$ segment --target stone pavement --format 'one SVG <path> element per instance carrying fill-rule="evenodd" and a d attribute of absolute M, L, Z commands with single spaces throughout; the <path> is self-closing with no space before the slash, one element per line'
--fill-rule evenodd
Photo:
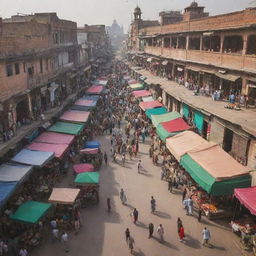
<path fill-rule="evenodd" d="M 82 210 L 82 220 L 83 226 L 78 235 L 71 234 L 71 239 L 69 243 L 70 250 L 67 254 L 59 241 L 51 242 L 51 235 L 49 234 L 47 241 L 43 242 L 38 249 L 32 252 L 32 256 L 55 256 L 59 255 L 82 256 L 118 256 L 130 255 L 125 240 L 124 230 L 128 227 L 135 240 L 135 251 L 133 255 L 142 256 L 165 256 L 169 255 L 174 256 L 227 256 L 238 256 L 243 255 L 236 237 L 228 229 L 219 224 L 209 221 L 203 217 L 202 223 L 198 223 L 196 217 L 186 216 L 181 201 L 181 192 L 178 190 L 173 193 L 168 192 L 166 182 L 160 180 L 160 167 L 153 166 L 152 162 L 148 157 L 149 141 L 148 139 L 145 144 L 140 144 L 139 154 L 137 158 L 127 162 L 125 166 L 126 167 L 110 162 L 108 166 L 103 165 L 100 171 L 100 203 L 95 206 L 90 206 Z M 148 232 L 147 228 L 151 221 L 154 225 L 156 230 L 160 222 L 165 230 L 165 243 L 159 243 L 157 235 L 155 231 L 152 239 L 148 239 Z M 206 226 L 210 229 L 212 236 L 211 244 L 213 248 L 202 247 L 201 242 L 202 237 L 201 233 L 204 226 Z M 182 219 L 185 230 L 186 238 L 184 243 L 179 242 L 177 232 L 177 216 Z M 103 151 L 108 152 L 110 160 L 110 140 L 109 136 L 103 136 L 98 138 L 102 144 Z M 122 205 L 119 198 L 119 192 L 122 187 L 127 195 L 128 202 L 127 206 Z M 135 206 L 139 212 L 138 225 L 133 224 L 130 214 Z M 152 194 L 156 200 L 156 215 L 150 214 L 150 201 Z M 73 176 L 70 171 L 69 176 L 58 187 L 64 187 L 72 185 Z M 137 165 L 138 159 L 141 159 L 145 171 L 141 174 L 137 174 Z M 106 200 L 110 196 L 112 203 L 112 212 L 108 214 Z"/>
<path fill-rule="evenodd" d="M 247 109 L 243 108 L 239 111 L 224 108 L 228 102 L 218 101 L 213 101 L 211 97 L 199 96 L 194 96 L 192 91 L 187 89 L 183 86 L 179 85 L 175 82 L 161 78 L 152 74 L 148 71 L 143 69 L 134 69 L 134 67 L 130 67 L 134 70 L 147 78 L 146 82 L 149 84 L 160 84 L 163 90 L 175 98 L 182 102 L 187 103 L 191 106 L 209 113 L 214 115 L 225 120 L 227 120 L 232 123 L 240 125 L 244 130 L 256 136 L 256 109 Z"/>

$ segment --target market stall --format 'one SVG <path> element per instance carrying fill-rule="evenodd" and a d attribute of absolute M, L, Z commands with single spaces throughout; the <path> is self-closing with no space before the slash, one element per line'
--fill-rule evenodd
<path fill-rule="evenodd" d="M 168 112 L 166 108 L 164 107 L 161 107 L 157 108 L 147 109 L 145 113 L 146 113 L 146 115 L 150 120 L 152 119 L 152 115 L 160 115 L 164 114 Z"/>
<path fill-rule="evenodd" d="M 60 120 L 73 122 L 80 123 L 85 123 L 87 122 L 90 115 L 90 112 L 84 111 L 69 110 L 69 111 L 64 112 L 64 113 L 60 118 Z"/>
<path fill-rule="evenodd" d="M 100 148 L 100 143 L 97 141 L 87 141 L 85 144 L 84 148 Z"/>
<path fill-rule="evenodd" d="M 129 81 L 128 79 L 128 83 L 129 85 L 133 84 L 137 84 L 138 82 L 138 81 L 134 79 L 130 79 Z"/>
<path fill-rule="evenodd" d="M 0 182 L 0 206 L 1 208 L 4 204 L 11 196 L 15 191 L 16 185 L 17 187 L 18 182 Z"/>
<path fill-rule="evenodd" d="M 74 141 L 75 137 L 74 135 L 65 134 L 53 132 L 44 132 L 36 138 L 33 142 L 41 143 L 58 144 L 66 144 L 70 145 Z"/>
<path fill-rule="evenodd" d="M 50 127 L 49 126 L 48 131 L 54 132 L 67 134 L 76 135 L 80 134 L 84 127 L 84 124 L 77 124 L 73 123 L 65 122 L 58 121 Z"/>
<path fill-rule="evenodd" d="M 96 85 L 91 86 L 89 89 L 86 90 L 86 94 L 90 94 L 97 95 L 102 93 L 104 89 L 104 87 L 102 86 Z"/>
<path fill-rule="evenodd" d="M 87 142 L 84 147 L 84 149 L 81 149 L 80 152 L 80 162 L 83 163 L 89 163 L 93 165 L 96 169 L 98 169 L 100 168 L 102 164 L 103 156 L 101 151 L 99 147 L 100 147 L 100 144 L 97 142 Z"/>
<path fill-rule="evenodd" d="M 146 111 L 148 109 L 163 107 L 162 103 L 158 102 L 160 101 L 155 100 L 153 101 L 145 102 L 141 102 L 139 105 L 142 110 Z"/>
<path fill-rule="evenodd" d="M 85 172 L 94 172 L 95 170 L 94 166 L 91 164 L 75 164 L 74 166 L 73 164 L 73 169 L 76 175 L 77 174 Z"/>
<path fill-rule="evenodd" d="M 156 127 L 161 123 L 177 119 L 177 118 L 181 118 L 181 115 L 177 112 L 169 112 L 164 114 L 158 115 L 152 115 L 151 118 L 153 125 Z"/>
<path fill-rule="evenodd" d="M 130 84 L 129 86 L 131 90 L 135 91 L 138 90 L 143 90 L 144 89 L 144 85 L 139 83 L 133 83 L 135 84 Z"/>
<path fill-rule="evenodd" d="M 133 91 L 132 93 L 135 98 L 137 98 L 151 96 L 151 92 L 150 92 L 146 90 L 139 90 L 137 91 Z"/>
<path fill-rule="evenodd" d="M 145 102 L 155 101 L 153 100 L 155 99 L 151 96 L 147 96 L 149 97 L 142 97 L 142 101 Z"/>

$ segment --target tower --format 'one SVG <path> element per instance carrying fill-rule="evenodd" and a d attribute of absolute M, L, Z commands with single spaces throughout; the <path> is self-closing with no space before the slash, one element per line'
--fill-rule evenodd
<path fill-rule="evenodd" d="M 138 5 L 134 10 L 134 20 L 141 20 L 141 17 L 142 13 L 140 8 L 139 7 Z"/>

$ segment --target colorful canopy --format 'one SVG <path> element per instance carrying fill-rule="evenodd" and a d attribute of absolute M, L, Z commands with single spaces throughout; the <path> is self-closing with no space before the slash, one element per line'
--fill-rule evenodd
<path fill-rule="evenodd" d="M 48 143 L 55 144 L 68 144 L 68 145 L 72 143 L 75 137 L 76 136 L 71 135 L 58 133 L 52 132 L 43 132 L 40 136 L 35 139 L 34 142 Z"/>
<path fill-rule="evenodd" d="M 160 123 L 157 127 L 156 131 L 158 135 L 162 141 L 166 141 L 167 138 L 177 135 L 179 132 L 175 132 L 171 133 L 167 132 L 162 126 Z"/>
<path fill-rule="evenodd" d="M 231 177 L 220 181 L 218 181 L 201 166 L 197 163 L 187 154 L 183 156 L 182 157 L 180 163 L 190 175 L 197 184 L 198 184 L 206 191 L 210 194 L 214 196 L 228 195 L 233 194 L 234 189 L 237 188 L 241 188 L 250 186 L 251 180 L 251 176 L 249 175 L 244 175 L 235 177 Z M 217 158 L 214 160 L 218 161 Z"/>
<path fill-rule="evenodd" d="M 103 86 L 98 85 L 94 85 L 92 86 L 88 89 L 86 91 L 87 94 L 101 94 L 103 92 L 104 88 Z"/>
<path fill-rule="evenodd" d="M 90 114 L 90 112 L 83 111 L 69 110 L 71 111 L 66 111 L 60 118 L 60 120 L 75 122 L 78 122 L 83 123 L 87 122 Z"/>
<path fill-rule="evenodd" d="M 17 221 L 19 221 L 34 224 L 38 222 L 46 213 L 51 207 L 53 205 L 48 203 L 44 203 L 33 201 L 28 201 L 19 206 L 19 207 L 15 213 L 10 216 L 10 219 Z"/>
<path fill-rule="evenodd" d="M 97 172 L 83 172 L 85 173 L 81 173 L 77 175 L 74 182 L 76 183 L 83 184 L 98 184 L 99 182 L 99 173 Z"/>
<path fill-rule="evenodd" d="M 191 128 L 182 118 L 178 118 L 170 121 L 164 122 L 163 122 L 160 124 L 166 131 L 171 133 L 174 132 L 178 132 L 190 129 Z"/>
<path fill-rule="evenodd" d="M 14 165 L 16 164 L 2 164 L 0 167 L 0 182 L 18 182 L 24 178 L 32 169 L 32 166 L 18 165 L 20 164 Z"/>
<path fill-rule="evenodd" d="M 77 124 L 65 122 L 59 122 L 61 121 L 57 122 L 49 128 L 48 127 L 48 131 L 56 132 L 61 133 L 76 135 L 78 135 L 83 129 L 84 125 L 82 124 Z"/>
<path fill-rule="evenodd" d="M 160 103 L 160 102 L 156 100 L 157 101 L 142 102 L 138 105 L 140 106 L 142 110 L 146 111 L 148 109 L 156 108 L 164 106 Z"/>
<path fill-rule="evenodd" d="M 97 141 L 88 141 L 87 143 L 86 141 L 84 148 L 100 148 L 100 143 Z"/>
<path fill-rule="evenodd" d="M 87 154 L 96 154 L 100 151 L 99 150 L 98 148 L 83 148 L 85 149 L 82 149 L 81 148 L 80 153 Z"/>
<path fill-rule="evenodd" d="M 33 150 L 41 151 L 46 152 L 54 152 L 55 157 L 58 158 L 62 158 L 66 151 L 68 150 L 69 146 L 68 144 L 57 144 L 41 143 L 33 142 L 27 146 L 28 149 Z"/>
<path fill-rule="evenodd" d="M 52 192 L 49 199 L 47 200 L 51 203 L 55 203 L 72 205 L 75 201 L 80 192 L 80 189 L 70 188 L 53 188 Z"/>
<path fill-rule="evenodd" d="M 74 168 L 75 173 L 92 172 L 94 172 L 94 168 L 95 169 L 93 165 L 91 164 L 75 164 L 77 165 L 73 165 L 73 170 Z"/>
<path fill-rule="evenodd" d="M 0 182 L 0 205 L 1 205 L 8 200 L 8 199 L 12 194 L 15 190 L 15 188 L 17 184 L 17 182 Z"/>
<path fill-rule="evenodd" d="M 148 91 L 146 90 L 139 90 L 137 91 L 133 91 L 133 94 L 136 98 L 149 96 L 152 94 Z"/>
<path fill-rule="evenodd" d="M 94 107 L 88 106 L 74 105 L 70 107 L 69 110 L 82 111 L 90 112 Z"/>
<path fill-rule="evenodd" d="M 149 119 L 151 119 L 151 116 L 154 115 L 161 115 L 167 113 L 167 109 L 165 107 L 162 107 L 158 108 L 154 108 L 146 110 L 146 114 Z"/>
<path fill-rule="evenodd" d="M 83 98 L 78 100 L 77 100 L 74 105 L 82 106 L 87 107 L 95 107 L 97 103 L 98 102 L 92 99 L 91 100 L 83 99 Z"/>
<path fill-rule="evenodd" d="M 137 84 L 138 82 L 138 81 L 134 79 L 130 79 L 129 81 L 128 79 L 128 83 L 129 85 L 133 84 Z"/>
<path fill-rule="evenodd" d="M 143 85 L 139 83 L 134 83 L 136 84 L 130 84 L 129 87 L 133 90 L 141 90 L 145 87 Z"/>
<path fill-rule="evenodd" d="M 96 84 L 106 86 L 108 82 L 108 80 L 104 79 L 98 79 L 97 81 L 96 79 Z"/>
<path fill-rule="evenodd" d="M 156 127 L 161 123 L 177 119 L 177 118 L 181 118 L 181 115 L 177 112 L 170 112 L 168 113 L 167 113 L 159 115 L 152 115 L 151 118 L 153 125 Z"/>
<path fill-rule="evenodd" d="M 147 96 L 149 97 L 142 97 L 142 101 L 145 102 L 154 101 L 154 98 L 151 96 Z"/>
<path fill-rule="evenodd" d="M 29 165 L 41 167 L 48 163 L 48 162 L 54 158 L 54 152 L 47 152 L 37 151 L 26 149 L 22 149 L 13 159 L 12 157 L 12 161 L 15 162 L 24 164 Z"/>
<path fill-rule="evenodd" d="M 234 195 L 240 202 L 242 204 L 252 213 L 250 214 L 256 215 L 256 187 L 250 187 L 246 188 L 236 188 L 234 191 Z"/>
<path fill-rule="evenodd" d="M 177 160 L 180 161 L 181 157 L 190 151 L 197 148 L 201 148 L 201 149 L 210 147 L 214 144 L 207 141 L 197 134 L 191 131 L 184 131 L 170 138 L 166 139 L 166 145 L 168 149 Z"/>
<path fill-rule="evenodd" d="M 92 100 L 97 102 L 99 100 L 100 96 L 98 95 L 86 95 L 81 98 L 87 100 Z"/>

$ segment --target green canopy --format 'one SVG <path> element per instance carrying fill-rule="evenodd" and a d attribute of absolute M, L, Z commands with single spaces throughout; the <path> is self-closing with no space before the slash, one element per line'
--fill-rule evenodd
<path fill-rule="evenodd" d="M 171 137 L 179 133 L 180 132 L 176 132 L 170 133 L 164 129 L 164 128 L 160 123 L 157 127 L 156 131 L 161 140 L 165 142 L 167 138 Z"/>
<path fill-rule="evenodd" d="M 93 184 L 98 184 L 99 182 L 99 173 L 97 172 L 84 172 L 86 173 L 81 173 L 77 175 L 74 181 L 76 183 Z"/>
<path fill-rule="evenodd" d="M 84 124 L 78 124 L 66 122 L 62 122 L 60 121 L 58 122 L 57 122 L 49 128 L 48 127 L 48 131 L 56 132 L 61 133 L 76 135 L 78 135 L 82 130 L 84 126 Z"/>
<path fill-rule="evenodd" d="M 229 195 L 233 194 L 233 192 L 235 188 L 239 188 L 250 187 L 251 182 L 251 178 L 250 175 L 244 175 L 237 177 L 221 181 L 216 181 L 214 177 L 213 177 L 203 168 L 197 163 L 187 154 L 181 158 L 181 162 L 180 163 L 190 175 L 197 184 L 198 184 L 206 191 L 210 194 L 214 196 Z"/>
<path fill-rule="evenodd" d="M 159 107 L 161 108 L 154 108 L 146 110 L 146 112 L 145 112 L 148 118 L 151 119 L 151 116 L 154 115 L 159 115 L 167 113 L 167 109 L 163 107 Z"/>
<path fill-rule="evenodd" d="M 189 117 L 189 106 L 185 104 L 183 104 L 183 115 L 187 120 Z"/>
<path fill-rule="evenodd" d="M 144 85 L 139 83 L 135 83 L 137 84 L 131 84 L 130 87 L 132 90 L 139 90 L 144 89 Z"/>
<path fill-rule="evenodd" d="M 161 123 L 164 122 L 170 121 L 181 117 L 181 115 L 177 112 L 169 112 L 164 114 L 158 115 L 153 115 L 151 116 L 153 125 L 156 127 Z"/>
<path fill-rule="evenodd" d="M 34 224 L 38 222 L 46 213 L 50 208 L 53 205 L 49 203 L 44 203 L 33 201 L 28 201 L 19 206 L 19 207 L 15 213 L 10 216 L 10 219 L 17 221 L 19 221 Z"/>
<path fill-rule="evenodd" d="M 199 112 L 197 110 L 194 114 L 194 116 L 193 121 L 195 125 L 198 129 L 201 134 L 203 130 L 204 119 L 204 116 Z"/>

